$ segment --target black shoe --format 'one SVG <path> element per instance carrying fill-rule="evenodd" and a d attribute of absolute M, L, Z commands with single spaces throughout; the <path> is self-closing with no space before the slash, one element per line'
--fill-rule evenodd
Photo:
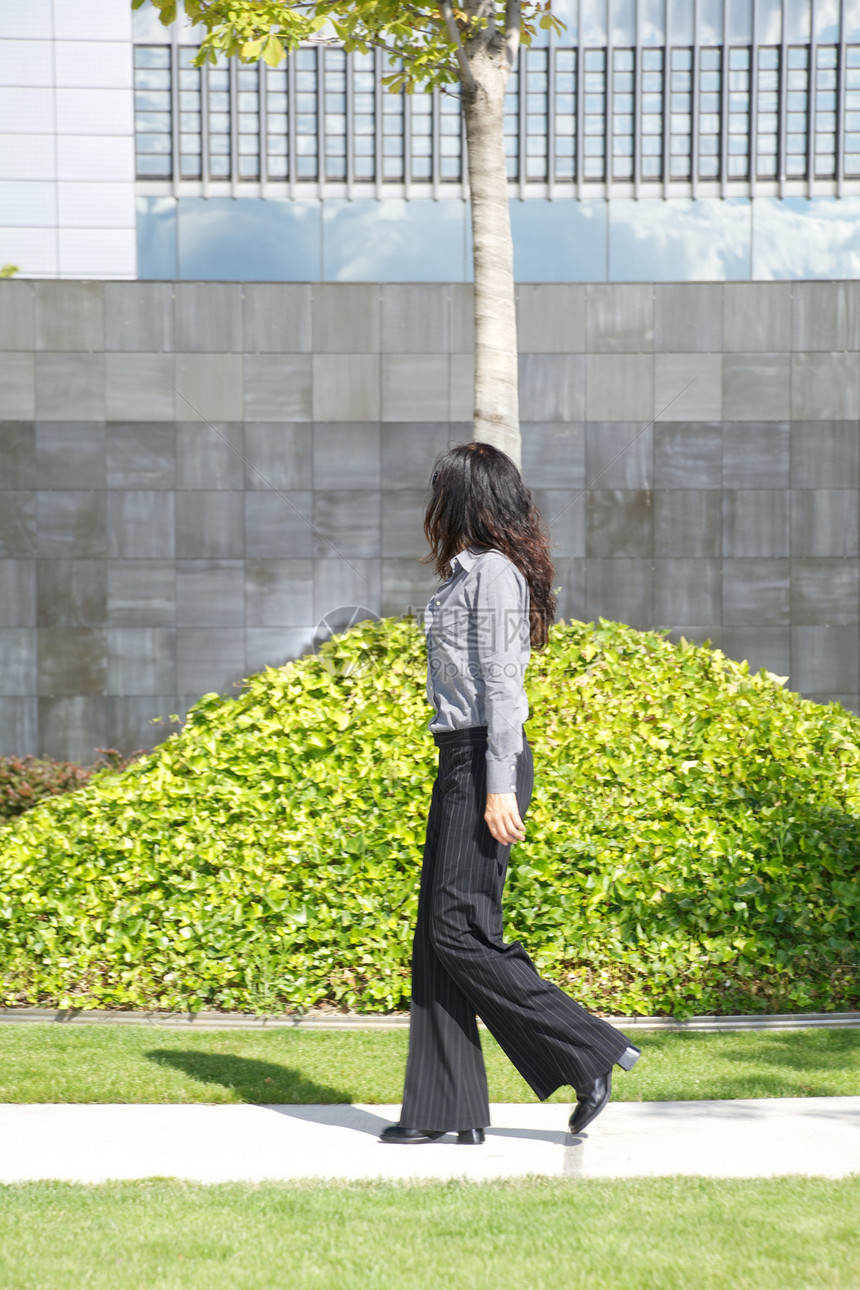
<path fill-rule="evenodd" d="M 590 1085 L 576 1091 L 578 1103 L 569 1119 L 569 1130 L 575 1134 L 581 1132 L 605 1107 L 610 1098 L 612 1074 L 611 1068 L 609 1072 L 599 1077 Z M 618 1059 L 616 1064 L 626 1071 L 630 1071 L 641 1056 L 641 1050 L 631 1044 Z"/>
<path fill-rule="evenodd" d="M 463 1145 L 480 1145 L 485 1142 L 484 1128 L 474 1128 L 472 1129 L 462 1130 L 458 1132 L 458 1144 Z"/>
<path fill-rule="evenodd" d="M 605 1107 L 610 1098 L 612 1074 L 611 1070 L 594 1080 L 591 1085 L 577 1091 L 577 1104 L 569 1120 L 569 1129 L 571 1133 L 578 1134 L 587 1127 Z"/>
<path fill-rule="evenodd" d="M 395 1124 L 385 1128 L 380 1135 L 380 1141 L 385 1143 L 412 1144 L 426 1143 L 435 1141 L 444 1136 L 445 1131 L 434 1131 L 410 1128 Z"/>

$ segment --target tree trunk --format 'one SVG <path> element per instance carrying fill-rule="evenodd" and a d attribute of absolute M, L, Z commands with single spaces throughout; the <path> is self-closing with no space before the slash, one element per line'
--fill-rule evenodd
<path fill-rule="evenodd" d="M 509 212 L 503 122 L 507 67 L 502 53 L 485 47 L 469 52 L 469 62 L 476 89 L 463 95 L 467 142 L 474 266 L 475 348 L 475 390 L 473 438 L 497 446 L 520 465 L 521 454 L 518 401 L 518 366 L 512 243 Z"/>

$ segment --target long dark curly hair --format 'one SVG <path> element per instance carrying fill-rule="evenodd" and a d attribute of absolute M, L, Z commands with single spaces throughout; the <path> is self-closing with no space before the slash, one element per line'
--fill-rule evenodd
<path fill-rule="evenodd" d="M 463 547 L 496 548 L 509 558 L 526 578 L 530 592 L 530 637 L 533 648 L 544 648 L 555 616 L 556 599 L 551 590 L 554 573 L 546 527 L 514 462 L 504 453 L 490 444 L 474 441 L 454 446 L 437 458 L 432 475 L 432 492 L 425 515 L 424 532 L 431 550 L 422 561 L 434 562 L 437 575 L 444 580 L 450 576 L 452 559 Z"/>

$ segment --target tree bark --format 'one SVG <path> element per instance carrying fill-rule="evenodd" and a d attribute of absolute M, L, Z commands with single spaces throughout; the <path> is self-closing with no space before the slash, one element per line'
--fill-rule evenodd
<path fill-rule="evenodd" d="M 475 348 L 475 385 L 473 438 L 497 446 L 520 465 L 521 455 L 518 398 L 518 366 L 513 259 L 503 127 L 504 100 L 508 69 L 500 39 L 488 44 L 476 41 L 477 48 L 466 47 L 475 88 L 470 92 L 463 86 L 463 101 L 467 140 L 474 270 Z"/>

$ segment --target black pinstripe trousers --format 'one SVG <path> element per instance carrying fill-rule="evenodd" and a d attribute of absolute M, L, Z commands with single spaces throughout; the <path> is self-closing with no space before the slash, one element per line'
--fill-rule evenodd
<path fill-rule="evenodd" d="M 447 1131 L 487 1126 L 490 1120 L 487 1084 L 476 1019 L 480 1018 L 541 1101 L 562 1085 L 583 1088 L 610 1069 L 631 1042 L 608 1023 L 593 1016 L 552 983 L 541 978 L 520 942 L 504 943 L 501 901 L 511 847 L 495 842 L 483 818 L 486 803 L 485 726 L 436 735 L 440 758 L 428 818 L 413 953 L 409 1050 L 400 1123 L 407 1127 Z M 534 788 L 532 753 L 524 734 L 523 749 L 517 761 L 517 802 L 524 817 Z"/>

